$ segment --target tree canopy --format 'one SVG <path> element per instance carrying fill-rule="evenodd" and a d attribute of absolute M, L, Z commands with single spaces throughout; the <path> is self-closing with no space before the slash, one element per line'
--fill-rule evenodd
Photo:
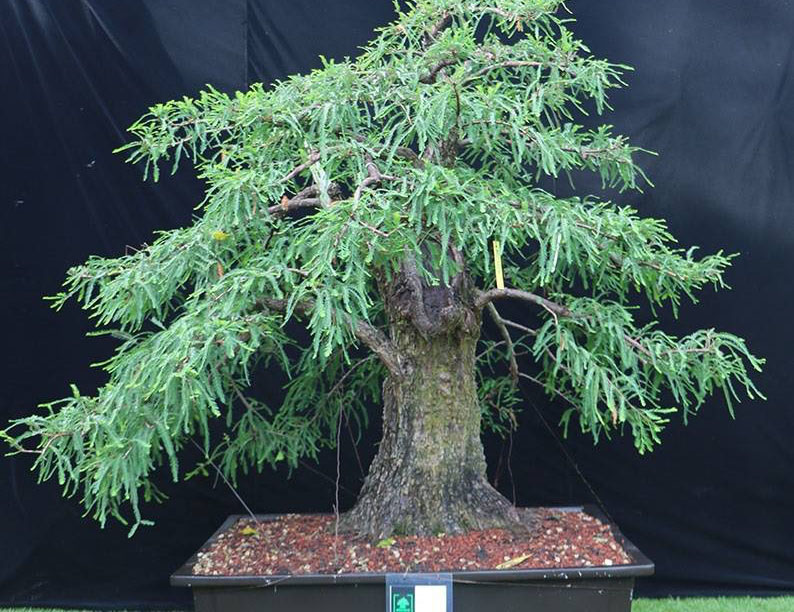
<path fill-rule="evenodd" d="M 562 198 L 541 187 L 543 178 L 596 172 L 604 186 L 626 192 L 648 184 L 635 158 L 642 151 L 606 125 L 588 129 L 577 123 L 587 113 L 608 111 L 607 93 L 621 85 L 625 67 L 597 58 L 572 33 L 559 0 L 416 0 L 351 60 L 327 61 L 316 71 L 230 95 L 209 87 L 197 96 L 156 105 L 129 130 L 134 140 L 120 149 L 153 180 L 188 164 L 207 186 L 192 225 L 163 232 L 137 252 L 117 258 L 95 257 L 69 270 L 63 292 L 54 298 L 55 308 L 77 299 L 101 328 L 121 340 L 117 352 L 102 365 L 110 378 L 93 396 L 79 393 L 45 406 L 45 412 L 16 421 L 3 435 L 17 450 L 37 453 L 35 465 L 42 480 L 53 476 L 99 520 L 122 515 L 124 502 L 130 502 L 135 526 L 142 522 L 140 500 L 159 496 L 150 478 L 157 466 L 167 463 L 175 480 L 182 475 L 178 451 L 195 440 L 232 480 L 238 472 L 314 456 L 322 445 L 332 445 L 340 410 L 365 423 L 368 406 L 379 401 L 382 378 L 398 366 L 376 281 L 411 260 L 424 283 L 446 284 L 464 267 L 478 285 L 477 305 L 491 313 L 502 339 L 484 343 L 478 376 L 485 419 L 496 427 L 511 427 L 505 415 L 519 400 L 514 381 L 523 375 L 568 405 L 562 424 L 573 423 L 596 438 L 627 428 L 640 452 L 651 450 L 673 411 L 689 417 L 717 390 L 731 409 L 740 394 L 758 395 L 748 373 L 762 366 L 737 335 L 708 329 L 677 338 L 635 318 L 634 304 L 676 308 L 706 286 L 721 287 L 732 256 L 720 252 L 702 257 L 677 245 L 663 220 L 641 217 L 635 209 L 591 196 Z M 273 405 L 248 393 L 254 372 L 263 366 L 282 369 L 289 378 L 284 403 Z M 515 323 L 500 316 L 494 302 L 513 298 L 526 305 L 527 317 Z M 504 267 L 504 287 L 495 287 L 494 240 Z M 517 352 L 527 352 L 536 367 L 519 373 Z M 211 421 L 225 421 L 228 431 L 220 440 L 211 433 Z"/>

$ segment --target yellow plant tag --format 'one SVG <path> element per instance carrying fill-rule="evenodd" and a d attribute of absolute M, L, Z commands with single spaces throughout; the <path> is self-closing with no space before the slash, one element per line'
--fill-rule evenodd
<path fill-rule="evenodd" d="M 501 246 L 499 241 L 493 240 L 494 267 L 495 265 L 496 282 L 497 288 L 504 289 L 504 281 L 502 264 L 501 253 Z"/>
<path fill-rule="evenodd" d="M 251 527 L 246 527 L 242 529 L 241 528 L 240 533 L 243 535 L 250 536 L 255 535 L 257 534 L 257 530 L 255 528 Z"/>

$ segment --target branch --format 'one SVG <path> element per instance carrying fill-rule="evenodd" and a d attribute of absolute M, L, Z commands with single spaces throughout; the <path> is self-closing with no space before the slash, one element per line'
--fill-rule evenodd
<path fill-rule="evenodd" d="M 437 23 L 433 25 L 430 31 L 425 33 L 423 40 L 423 46 L 426 50 L 432 44 L 440 33 L 452 24 L 452 15 L 446 11 Z M 445 67 L 458 63 L 459 59 L 447 59 L 435 65 L 426 76 L 420 77 L 419 82 L 426 84 L 431 84 L 435 82 L 438 75 Z M 420 159 L 416 158 L 422 163 Z"/>
<path fill-rule="evenodd" d="M 612 244 L 620 241 L 622 237 L 617 235 L 606 232 L 601 228 L 577 219 L 574 223 L 576 227 L 590 231 L 597 238 L 604 238 L 604 241 L 598 244 L 599 252 L 606 253 L 614 269 L 621 269 L 625 264 L 625 258 L 621 255 L 610 250 Z M 656 271 L 660 274 L 677 280 L 683 283 L 692 278 L 667 269 L 652 261 L 634 259 L 633 261 L 638 265 L 649 268 Z M 519 201 L 512 201 L 508 203 L 513 207 L 521 210 L 525 209 L 526 204 Z M 542 213 L 538 212 L 534 215 L 536 220 L 540 221 L 542 218 Z M 707 281 L 713 281 L 716 279 L 707 275 L 702 276 Z M 464 144 L 463 140 L 460 144 Z"/>
<path fill-rule="evenodd" d="M 400 146 L 395 149 L 395 155 L 413 161 L 414 166 L 420 168 L 424 166 L 424 163 L 415 151 L 414 151 L 408 147 Z"/>
<path fill-rule="evenodd" d="M 355 336 L 374 353 L 379 357 L 390 373 L 399 376 L 403 374 L 399 352 L 390 340 L 382 331 L 363 320 L 359 320 L 354 324 L 349 315 L 344 313 L 345 321 L 350 325 Z M 271 298 L 261 298 L 258 303 L 267 308 L 283 313 L 287 308 L 288 300 Z M 314 308 L 314 300 L 308 299 L 296 304 L 294 310 L 299 313 L 305 315 Z"/>
<path fill-rule="evenodd" d="M 453 57 L 441 61 L 432 67 L 427 75 L 420 77 L 419 81 L 424 84 L 431 84 L 435 82 L 439 73 L 446 67 L 459 63 L 459 58 Z"/>
<path fill-rule="evenodd" d="M 285 214 L 297 209 L 311 207 L 320 206 L 320 199 L 316 197 L 319 191 L 317 187 L 313 185 L 304 189 L 291 198 L 284 196 L 279 204 L 271 206 L 267 209 L 269 214 L 274 215 Z"/>
<path fill-rule="evenodd" d="M 559 146 L 559 150 L 564 152 L 577 154 L 583 162 L 591 158 L 602 159 L 620 164 L 626 164 L 631 163 L 631 159 L 623 159 L 608 155 L 622 150 L 625 148 L 630 148 L 625 141 L 617 137 L 612 143 L 604 147 L 587 147 L 583 145 L 578 147 Z M 505 126 L 506 128 L 499 131 L 505 142 L 512 145 L 513 141 L 513 127 L 511 123 L 507 121 L 496 119 L 478 119 L 467 122 L 466 126 L 471 125 L 482 124 L 500 126 Z M 517 128 L 518 134 L 528 141 L 538 145 L 538 139 L 524 127 Z"/>
<path fill-rule="evenodd" d="M 512 327 L 529 335 L 536 336 L 537 334 L 537 330 L 533 329 L 507 319 L 502 318 L 503 323 L 508 327 Z"/>
<path fill-rule="evenodd" d="M 365 358 L 358 361 L 354 364 L 340 377 L 326 394 L 329 397 L 333 395 L 341 389 L 346 379 L 361 365 L 366 362 L 374 356 L 370 355 Z"/>
<path fill-rule="evenodd" d="M 497 299 L 508 298 L 513 298 L 531 302 L 537 304 L 550 312 L 556 316 L 570 317 L 574 314 L 566 307 L 551 301 L 538 295 L 525 291 L 509 288 L 503 289 L 494 289 L 484 292 L 479 292 L 475 302 L 475 306 L 480 309 L 484 307 L 490 302 Z"/>
<path fill-rule="evenodd" d="M 295 198 L 291 199 L 284 199 L 281 204 L 275 205 L 268 208 L 268 212 L 272 215 L 279 215 L 288 213 L 301 208 L 309 208 L 320 207 L 321 203 L 319 198 L 304 198 L 298 199 Z"/>
<path fill-rule="evenodd" d="M 286 182 L 293 178 L 316 163 L 320 160 L 320 153 L 317 151 L 312 151 L 307 161 L 295 167 L 292 171 L 282 178 L 280 182 Z"/>
<path fill-rule="evenodd" d="M 471 80 L 478 78 L 491 71 L 502 68 L 519 67 L 530 66 L 534 67 L 543 66 L 542 62 L 534 61 L 527 61 L 513 60 L 511 61 L 506 61 L 486 66 L 467 77 L 463 82 L 465 83 Z"/>
<path fill-rule="evenodd" d="M 355 213 L 355 205 L 360 199 L 364 189 L 381 182 L 385 180 L 396 180 L 396 177 L 389 175 L 383 175 L 379 170 L 370 154 L 366 152 L 365 156 L 368 175 L 357 187 L 354 193 L 353 200 L 353 206 L 350 211 L 349 218 L 342 227 L 335 238 L 333 248 L 335 250 L 342 239 L 345 235 L 351 223 L 355 221 L 381 237 L 388 237 L 389 234 L 378 229 L 373 226 L 358 219 Z"/>
<path fill-rule="evenodd" d="M 487 307 L 497 325 L 514 327 L 532 335 L 536 335 L 536 331 L 522 325 L 501 318 L 496 310 L 491 310 L 492 306 L 491 302 L 495 299 L 509 297 L 529 301 L 541 306 L 554 316 L 571 317 L 577 316 L 571 310 L 564 306 L 532 293 L 520 290 L 505 288 L 507 289 L 493 289 L 486 292 L 480 292 L 475 302 L 475 306 L 479 308 Z M 624 333 L 624 341 L 634 350 L 649 358 L 654 355 L 638 340 Z M 709 352 L 710 347 L 704 347 L 700 349 L 691 349 L 687 352 L 705 353 Z M 638 359 L 647 366 L 647 361 L 642 357 Z M 506 338 L 504 332 L 500 328 L 500 333 Z M 494 316 L 499 317 L 498 322 Z"/>
<path fill-rule="evenodd" d="M 510 374 L 513 381 L 514 385 L 518 384 L 519 371 L 515 353 L 513 341 L 504 321 L 495 307 L 492 302 L 487 302 L 486 307 L 491 317 L 496 325 L 506 344 L 508 353 Z"/>
<path fill-rule="evenodd" d="M 355 325 L 353 330 L 356 337 L 378 356 L 389 371 L 398 377 L 404 374 L 399 353 L 391 341 L 381 330 L 360 319 Z"/>
<path fill-rule="evenodd" d="M 639 342 L 639 341 L 627 334 L 624 334 L 624 339 L 629 345 L 645 355 L 652 358 L 651 352 Z M 644 364 L 645 362 L 641 357 L 640 359 Z"/>
<path fill-rule="evenodd" d="M 434 42 L 438 35 L 452 23 L 452 18 L 451 14 L 445 12 L 440 20 L 433 26 L 429 32 L 425 33 L 424 38 L 424 42 L 425 46 L 428 46 Z"/>
<path fill-rule="evenodd" d="M 501 9 L 494 7 L 481 7 L 480 10 L 484 13 L 490 13 L 501 17 L 506 20 L 518 21 L 521 17 L 519 15 L 505 11 Z"/>
<path fill-rule="evenodd" d="M 13 453 L 8 453 L 11 455 L 22 453 L 29 454 L 44 455 L 55 440 L 72 434 L 69 432 L 57 432 L 48 434 L 40 433 L 39 436 L 44 440 L 46 435 L 46 441 L 43 445 L 39 444 L 40 448 L 32 449 L 27 449 L 18 441 L 7 433 L 14 425 L 5 430 L 0 430 L 0 438 L 6 442 L 15 449 Z"/>
<path fill-rule="evenodd" d="M 522 299 L 540 305 L 555 317 L 559 316 L 571 318 L 578 315 L 564 306 L 532 293 L 514 289 L 493 289 L 486 292 L 479 292 L 475 304 L 479 308 L 487 307 L 497 326 L 501 324 L 500 332 L 508 345 L 510 347 L 509 334 L 505 326 L 514 327 L 532 335 L 536 335 L 536 331 L 522 325 L 501 318 L 496 310 L 492 310 L 492 300 L 507 297 Z M 623 340 L 632 350 L 638 353 L 637 358 L 645 366 L 657 367 L 653 362 L 654 354 L 638 339 L 624 332 Z M 710 342 L 705 345 L 694 348 L 684 349 L 685 353 L 703 354 L 711 352 L 713 348 Z M 675 351 L 671 349 L 661 353 L 658 357 L 664 357 Z M 617 418 L 617 413 L 611 408 L 613 423 Z M 610 381 L 610 385 L 623 395 L 614 383 Z M 558 361 L 552 353 L 547 353 L 553 361 Z M 495 318 L 499 316 L 499 322 Z M 627 398 L 626 403 L 630 405 Z"/>
<path fill-rule="evenodd" d="M 394 149 L 393 153 L 395 156 L 410 160 L 416 167 L 420 167 L 424 165 L 418 154 L 409 147 L 405 146 L 399 146 Z M 384 144 L 379 144 L 371 151 L 379 156 L 384 152 L 388 152 L 391 148 Z M 360 143 L 367 144 L 367 138 L 359 134 L 353 134 L 352 138 Z"/>
<path fill-rule="evenodd" d="M 283 196 L 281 202 L 268 208 L 268 213 L 272 215 L 283 215 L 299 209 L 306 208 L 322 207 L 322 201 L 318 196 L 320 191 L 316 185 L 312 185 L 302 190 L 290 198 Z M 329 187 L 329 196 L 333 195 L 338 197 L 339 193 L 339 189 L 337 185 L 332 183 Z M 330 200 L 333 203 L 337 200 Z"/>
<path fill-rule="evenodd" d="M 356 203 L 360 200 L 363 190 L 373 185 L 386 180 L 396 180 L 396 177 L 382 174 L 369 154 L 366 154 L 366 166 L 368 175 L 357 187 L 354 193 L 353 201 Z"/>
<path fill-rule="evenodd" d="M 553 388 L 552 391 L 567 402 L 572 406 L 577 409 L 579 409 L 579 407 L 572 398 L 560 391 L 556 388 Z M 520 372 L 518 377 L 524 378 L 531 381 L 542 387 L 546 390 L 547 388 L 546 384 L 542 381 L 537 378 L 527 374 Z"/>
<path fill-rule="evenodd" d="M 638 260 L 635 262 L 641 266 L 647 267 L 653 269 L 662 274 L 683 282 L 688 278 L 672 271 L 668 270 L 653 262 Z M 609 257 L 612 264 L 618 269 L 622 268 L 625 262 L 623 257 L 613 252 L 609 252 Z M 602 250 L 606 250 L 609 246 L 606 244 L 601 245 Z M 594 229 L 582 224 L 576 224 L 582 226 L 583 226 L 587 229 Z M 614 239 L 611 236 L 610 239 Z"/>
<path fill-rule="evenodd" d="M 697 354 L 706 354 L 712 352 L 714 346 L 710 337 L 707 343 L 703 346 L 692 348 L 681 349 L 677 351 L 674 349 L 670 349 L 659 352 L 658 357 L 666 357 L 672 353 Z M 624 339 L 627 344 L 650 359 L 655 355 L 644 345 L 637 339 L 627 334 L 624 334 Z M 641 357 L 637 357 L 646 366 L 648 362 Z"/>

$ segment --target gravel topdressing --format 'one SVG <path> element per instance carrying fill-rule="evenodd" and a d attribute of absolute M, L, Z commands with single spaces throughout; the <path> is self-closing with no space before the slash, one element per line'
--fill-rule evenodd
<path fill-rule="evenodd" d="M 517 535 L 507 530 L 493 529 L 433 537 L 399 536 L 378 542 L 356 538 L 347 534 L 334 535 L 334 517 L 329 515 L 285 515 L 276 519 L 257 522 L 250 518 L 240 519 L 199 554 L 193 569 L 193 575 L 265 575 L 330 574 L 372 572 L 428 572 L 501 569 L 566 568 L 621 565 L 633 562 L 612 534 L 609 526 L 582 511 L 564 511 L 540 508 L 535 511 L 537 529 L 526 535 Z"/>

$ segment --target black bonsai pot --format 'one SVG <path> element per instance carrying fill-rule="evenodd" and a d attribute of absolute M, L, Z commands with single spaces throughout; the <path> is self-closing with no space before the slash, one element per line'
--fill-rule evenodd
<path fill-rule="evenodd" d="M 437 575 L 431 574 L 413 575 L 374 573 L 323 575 L 314 574 L 283 576 L 215 576 L 193 575 L 192 569 L 197 560 L 197 552 L 170 577 L 172 586 L 190 587 L 193 591 L 196 612 L 240 612 L 272 610 L 287 610 L 297 612 L 341 612 L 383 610 L 390 612 L 386 589 L 387 581 L 400 580 L 410 584 L 412 576 L 418 582 L 441 584 L 451 577 L 452 591 L 448 598 L 448 611 L 462 612 L 480 612 L 484 611 L 513 612 L 532 610 L 547 612 L 630 612 L 635 578 L 650 575 L 654 572 L 654 564 L 617 530 L 613 523 L 609 525 L 613 533 L 631 559 L 633 563 L 613 566 L 543 569 L 518 569 L 482 571 L 460 571 Z M 226 520 L 205 545 L 209 545 L 242 516 L 234 515 Z M 585 507 L 584 511 L 606 523 L 606 518 L 593 508 Z M 422 612 L 412 606 L 403 609 Z M 261 516 L 262 521 L 273 517 Z"/>

